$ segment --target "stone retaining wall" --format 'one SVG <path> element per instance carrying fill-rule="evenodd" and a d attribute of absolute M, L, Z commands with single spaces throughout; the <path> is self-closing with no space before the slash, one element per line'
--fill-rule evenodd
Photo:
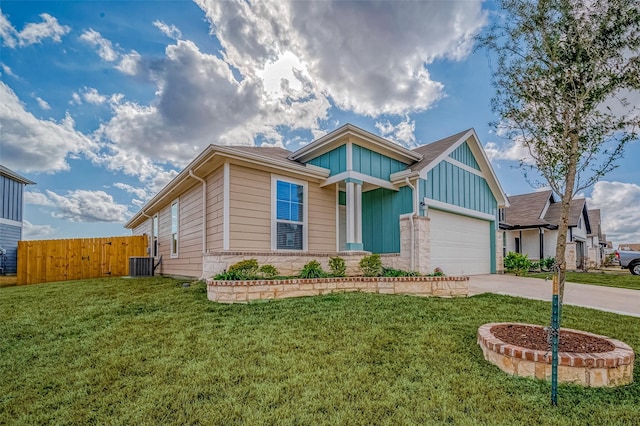
<path fill-rule="evenodd" d="M 323 295 L 339 292 L 351 292 L 358 291 L 385 294 L 403 294 L 421 296 L 454 297 L 467 296 L 469 277 L 346 277 L 339 278 L 298 279 L 274 280 L 230 281 L 207 279 L 207 292 L 209 300 L 224 303 L 245 303 L 253 300 L 278 299 L 294 297 Z"/>
<path fill-rule="evenodd" d="M 617 386 L 631 383 L 633 379 L 634 352 L 630 346 L 619 340 L 582 331 L 562 328 L 564 330 L 600 338 L 610 342 L 616 347 L 613 351 L 598 353 L 578 353 L 558 352 L 558 382 L 578 384 L 589 387 Z M 489 323 L 481 326 L 478 330 L 478 343 L 481 347 L 486 360 L 499 367 L 502 371 L 514 375 L 549 380 L 551 379 L 551 352 L 526 348 L 509 344 L 495 337 L 491 332 L 491 328 L 503 323 Z"/>

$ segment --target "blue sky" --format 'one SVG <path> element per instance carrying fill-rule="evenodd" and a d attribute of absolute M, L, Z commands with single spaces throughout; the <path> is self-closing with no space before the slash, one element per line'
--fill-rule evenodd
<path fill-rule="evenodd" d="M 0 163 L 38 183 L 26 189 L 24 239 L 39 239 L 128 235 L 122 224 L 208 144 L 277 145 L 292 150 L 348 122 L 410 147 L 427 143 L 471 127 L 476 129 L 508 196 L 534 191 L 517 165 L 524 152 L 512 142 L 499 137 L 492 129 L 490 70 L 486 52 L 474 50 L 473 37 L 486 28 L 495 15 L 495 3 L 482 1 L 320 2 L 272 0 L 188 1 L 2 1 L 0 20 Z M 601 208 L 604 230 L 615 243 L 640 241 L 640 142 L 631 142 L 619 167 L 594 187 L 583 192 L 590 208 Z M 630 94 L 630 103 L 640 105 L 640 94 Z"/>

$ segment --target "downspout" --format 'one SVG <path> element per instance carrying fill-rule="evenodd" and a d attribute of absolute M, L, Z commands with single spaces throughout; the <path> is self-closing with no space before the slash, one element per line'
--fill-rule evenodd
<path fill-rule="evenodd" d="M 414 217 L 417 213 L 417 192 L 416 187 L 410 181 L 408 177 L 405 177 L 405 182 L 412 190 L 412 200 L 413 210 L 410 217 L 411 235 L 411 271 L 414 272 L 415 270 L 415 238 L 414 221 Z"/>
<path fill-rule="evenodd" d="M 203 192 L 202 197 L 203 206 L 202 211 L 203 218 L 202 225 L 202 252 L 203 254 L 207 253 L 207 237 L 206 232 L 207 210 L 207 199 L 206 195 L 207 187 L 205 180 L 195 175 L 192 170 L 189 170 L 189 176 L 199 181 L 203 184 L 202 188 Z"/>

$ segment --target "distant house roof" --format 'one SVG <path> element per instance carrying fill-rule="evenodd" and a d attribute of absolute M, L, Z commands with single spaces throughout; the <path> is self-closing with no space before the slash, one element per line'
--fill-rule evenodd
<path fill-rule="evenodd" d="M 559 226 L 561 214 L 561 203 L 555 201 L 552 190 L 550 190 L 518 195 L 509 197 L 510 206 L 505 209 L 505 217 L 500 226 L 504 229 L 542 228 L 555 229 Z M 591 233 L 591 227 L 586 208 L 586 200 L 582 198 L 571 200 L 569 220 L 569 227 L 577 227 L 581 216 L 584 212 L 587 232 Z"/>
<path fill-rule="evenodd" d="M 512 227 L 522 228 L 533 227 L 554 227 L 555 225 L 544 218 L 543 214 L 548 202 L 553 202 L 553 196 L 552 191 L 548 190 L 513 196 L 508 196 L 509 200 L 510 206 L 505 209 L 505 216 L 504 223 Z"/>
<path fill-rule="evenodd" d="M 619 244 L 619 250 L 638 251 L 640 251 L 640 244 L 622 243 L 623 244 Z"/>
<path fill-rule="evenodd" d="M 27 185 L 34 184 L 36 183 L 32 181 L 23 177 L 4 166 L 0 165 L 0 175 L 5 176 L 13 180 Z"/>
<path fill-rule="evenodd" d="M 600 209 L 592 209 L 587 211 L 588 213 L 592 232 L 587 236 L 598 236 L 599 238 L 603 238 L 601 231 L 601 213 Z"/>

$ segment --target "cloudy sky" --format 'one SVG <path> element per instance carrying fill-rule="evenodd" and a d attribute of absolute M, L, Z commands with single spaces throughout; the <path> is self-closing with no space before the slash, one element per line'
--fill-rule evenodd
<path fill-rule="evenodd" d="M 292 150 L 348 122 L 409 147 L 425 144 L 473 126 L 478 132 L 505 191 L 509 196 L 534 191 L 517 166 L 523 151 L 492 132 L 490 62 L 486 52 L 474 50 L 473 36 L 485 30 L 496 14 L 495 3 L 478 1 L 299 1 L 275 0 L 117 1 L 29 2 L 2 0 L 0 16 L 0 163 L 38 183 L 26 189 L 24 239 L 129 235 L 123 224 L 139 207 L 210 143 L 237 145 L 277 145 Z M 615 243 L 640 241 L 640 142 L 631 143 L 619 168 L 584 193 L 590 208 L 601 208 L 604 230 Z"/>

